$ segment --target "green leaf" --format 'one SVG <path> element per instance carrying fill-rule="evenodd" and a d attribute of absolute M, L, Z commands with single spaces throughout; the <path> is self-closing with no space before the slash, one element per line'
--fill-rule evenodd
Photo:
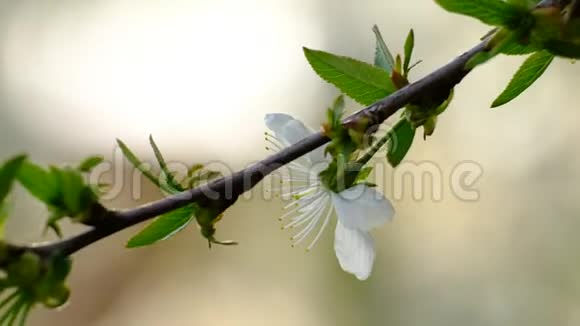
<path fill-rule="evenodd" d="M 385 42 L 377 26 L 378 25 L 374 25 L 372 29 L 375 35 L 376 39 L 376 45 L 374 62 L 375 66 L 381 67 L 385 70 L 390 74 L 393 71 L 395 63 L 394 64 L 394 59 Z"/>
<path fill-rule="evenodd" d="M 435 0 L 441 7 L 448 11 L 459 14 L 470 16 L 480 20 L 485 24 L 497 26 L 505 26 L 515 28 L 530 14 L 528 12 L 519 6 L 513 5 L 501 0 Z"/>
<path fill-rule="evenodd" d="M 172 193 L 178 192 L 184 190 L 182 186 L 176 181 L 172 173 L 168 168 L 165 160 L 163 157 L 161 152 L 155 142 L 152 135 L 150 135 L 149 140 L 152 148 L 154 152 L 156 158 L 165 178 L 165 182 L 167 186 L 173 189 Z"/>
<path fill-rule="evenodd" d="M 492 108 L 500 106 L 507 103 L 515 98 L 529 87 L 543 74 L 554 58 L 554 55 L 546 51 L 541 51 L 532 55 L 527 59 L 525 61 L 515 74 L 507 87 L 492 104 Z"/>
<path fill-rule="evenodd" d="M 104 158 L 101 156 L 92 156 L 87 158 L 83 161 L 81 163 L 78 167 L 78 170 L 82 172 L 89 172 L 104 161 Z"/>
<path fill-rule="evenodd" d="M 193 205 L 188 205 L 158 217 L 143 230 L 131 239 L 127 244 L 128 249 L 150 245 L 169 238 L 174 235 L 188 225 L 193 219 L 195 210 Z"/>
<path fill-rule="evenodd" d="M 155 176 L 150 170 L 146 168 L 142 161 L 127 147 L 125 143 L 118 139 L 117 138 L 117 142 L 127 160 L 136 168 L 148 179 L 155 185 L 171 194 L 171 188 L 165 187 L 160 184 L 158 176 Z"/>
<path fill-rule="evenodd" d="M 403 71 L 405 76 L 407 76 L 409 71 L 409 67 L 411 60 L 413 52 L 414 46 L 414 33 L 413 29 L 411 29 L 408 35 L 404 45 L 404 58 Z"/>
<path fill-rule="evenodd" d="M 389 133 L 390 135 L 387 157 L 388 162 L 394 167 L 398 166 L 404 158 L 410 149 L 414 139 L 415 134 L 415 130 L 408 119 L 404 118 L 397 123 Z"/>
<path fill-rule="evenodd" d="M 580 59 L 580 44 L 576 43 L 556 40 L 550 40 L 545 43 L 545 49 L 555 55 L 568 58 L 575 59 Z"/>
<path fill-rule="evenodd" d="M 60 192 L 60 187 L 57 179 L 50 173 L 41 167 L 29 161 L 25 161 L 20 167 L 17 178 L 24 188 L 25 188 L 35 197 L 48 205 L 53 205 L 58 200 Z"/>
<path fill-rule="evenodd" d="M 506 44 L 502 47 L 500 51 L 502 54 L 511 55 L 523 55 L 532 53 L 538 51 L 538 48 L 534 46 L 531 44 L 526 45 L 518 43 L 516 40 L 512 40 Z"/>
<path fill-rule="evenodd" d="M 310 64 L 315 71 L 321 78 L 334 85 L 347 95 L 363 105 L 369 105 L 389 95 L 395 91 L 395 87 L 390 79 L 389 75 L 382 69 L 366 63 L 351 58 L 340 56 L 325 52 L 304 48 L 305 55 Z"/>
<path fill-rule="evenodd" d="M 13 183 L 17 176 L 19 170 L 22 165 L 26 159 L 26 155 L 21 155 L 7 161 L 0 169 L 0 205 L 9 193 L 11 189 Z"/>

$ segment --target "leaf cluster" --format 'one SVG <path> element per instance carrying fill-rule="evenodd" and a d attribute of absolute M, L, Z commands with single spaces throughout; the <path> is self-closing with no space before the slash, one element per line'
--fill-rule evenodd
<path fill-rule="evenodd" d="M 506 104 L 520 95 L 541 77 L 556 56 L 574 59 L 580 58 L 580 2 L 576 0 L 568 1 L 490 0 L 435 0 L 441 7 L 451 12 L 473 17 L 488 25 L 498 26 L 486 38 L 487 50 L 476 57 L 466 66 L 470 69 L 485 62 L 501 53 L 509 55 L 529 55 L 510 81 L 505 89 L 493 102 L 491 106 L 496 107 Z"/>
<path fill-rule="evenodd" d="M 440 101 L 423 105 L 409 105 L 394 127 L 378 140 L 368 129 L 369 123 L 363 119 L 356 123 L 343 126 L 339 118 L 343 112 L 342 96 L 327 112 L 327 121 L 323 126 L 324 133 L 332 140 L 326 151 L 335 158 L 328 169 L 321 174 L 322 180 L 330 189 L 339 190 L 350 187 L 361 179 L 358 173 L 362 171 L 362 167 L 384 146 L 387 146 L 387 160 L 394 168 L 402 161 L 412 146 L 416 128 L 424 126 L 426 136 L 433 133 L 437 115 L 443 112 L 451 100 L 451 96 L 447 96 Z M 354 59 L 318 50 L 304 49 L 305 56 L 315 72 L 324 80 L 336 86 L 341 92 L 364 105 L 370 105 L 378 101 L 409 84 L 409 73 L 420 61 L 412 64 L 412 58 L 415 45 L 415 35 L 413 29 L 409 32 L 403 46 L 403 55 L 399 54 L 394 56 L 386 44 L 378 27 L 374 25 L 375 42 L 374 65 Z M 345 185 L 337 188 L 336 183 Z"/>
<path fill-rule="evenodd" d="M 202 235 L 207 239 L 211 247 L 211 243 L 226 245 L 236 244 L 231 241 L 220 241 L 214 238 L 215 230 L 215 224 L 223 217 L 223 211 L 227 208 L 210 201 L 192 203 L 157 217 L 141 231 L 127 242 L 127 248 L 136 248 L 151 245 L 170 238 L 188 226 L 191 222 L 196 221 Z M 123 141 L 116 140 L 127 160 L 164 193 L 173 194 L 197 187 L 223 175 L 218 172 L 207 169 L 201 164 L 194 164 L 189 167 L 187 175 L 179 178 L 174 171 L 171 171 L 164 157 L 151 135 L 149 141 L 160 169 L 158 173 L 151 171 L 148 166 L 133 153 Z"/>

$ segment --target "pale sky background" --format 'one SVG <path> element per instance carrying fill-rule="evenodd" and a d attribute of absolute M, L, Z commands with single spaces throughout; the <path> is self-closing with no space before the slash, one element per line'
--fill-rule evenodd
<path fill-rule="evenodd" d="M 434 136 L 425 142 L 419 139 L 407 158 L 411 163 L 432 162 L 443 175 L 443 200 L 431 201 L 429 189 L 424 200 L 412 200 L 410 184 L 403 184 L 404 197 L 393 201 L 398 214 L 393 222 L 373 232 L 378 252 L 372 277 L 363 283 L 340 270 L 332 248 L 333 226 L 311 253 L 290 246 L 289 233 L 280 230 L 281 201 L 255 196 L 234 206 L 219 225 L 220 238 L 239 240 L 239 247 L 209 249 L 194 226 L 160 245 L 138 250 L 123 249 L 125 241 L 142 227 L 138 226 L 78 252 L 71 278 L 72 302 L 58 313 L 37 308 L 29 325 L 343 325 L 578 325 L 580 321 L 580 253 L 577 182 L 580 178 L 579 117 L 576 111 L 579 66 L 557 59 L 543 78 L 520 98 L 500 109 L 489 109 L 489 104 L 500 93 L 523 58 L 501 58 L 473 72 L 456 90 L 455 101 L 441 118 Z M 302 45 L 371 61 L 374 49 L 373 24 L 378 24 L 388 44 L 398 52 L 410 27 L 416 29 L 416 57 L 425 61 L 411 73 L 416 80 L 473 46 L 488 29 L 476 21 L 444 13 L 433 1 L 260 0 L 92 0 L 0 0 L 0 152 L 2 160 L 22 151 L 43 163 L 75 162 L 90 154 L 103 154 L 112 161 L 115 138 L 121 138 L 145 158 L 152 159 L 147 138 L 152 133 L 170 160 L 189 162 L 221 161 L 236 169 L 265 157 L 263 115 L 269 112 L 288 112 L 316 128 L 337 91 L 323 82 L 310 70 L 301 50 Z M 16 213 L 9 223 L 8 237 L 16 242 L 40 240 L 44 211 L 19 194 Z M 449 177 L 459 163 L 472 160 L 484 171 L 476 186 L 480 196 L 478 201 L 462 201 L 449 190 Z M 390 168 L 376 181 L 388 197 L 394 193 Z M 129 186 L 123 195 L 105 204 L 115 207 L 132 207 L 138 204 L 129 199 Z M 160 196 L 149 187 L 140 203 Z M 350 102 L 349 111 L 361 108 Z M 80 227 L 69 227 L 70 234 Z"/>

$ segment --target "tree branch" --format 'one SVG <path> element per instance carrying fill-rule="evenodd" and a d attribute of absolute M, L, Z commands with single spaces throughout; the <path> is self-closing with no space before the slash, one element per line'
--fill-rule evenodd
<path fill-rule="evenodd" d="M 52 243 L 23 246 L 8 245 L 8 249 L 13 252 L 33 251 L 45 257 L 57 255 L 70 255 L 95 242 L 126 228 L 181 207 L 193 202 L 219 200 L 227 200 L 233 203 L 238 196 L 251 189 L 267 175 L 282 166 L 329 142 L 329 138 L 318 132 L 245 169 L 197 188 L 185 191 L 140 207 L 123 211 L 95 210 L 86 223 L 91 226 L 89 230 L 73 237 Z M 470 72 L 464 68 L 469 60 L 480 52 L 485 51 L 485 42 L 479 44 L 444 66 L 421 79 L 399 90 L 380 101 L 375 103 L 345 119 L 343 123 L 352 123 L 364 118 L 370 122 L 369 128 L 380 124 L 410 102 L 420 102 L 424 99 L 437 98 L 443 93 L 447 94 L 456 85 Z"/>

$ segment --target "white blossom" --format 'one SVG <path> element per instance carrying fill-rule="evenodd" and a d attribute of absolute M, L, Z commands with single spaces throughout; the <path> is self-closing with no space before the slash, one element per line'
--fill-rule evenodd
<path fill-rule="evenodd" d="M 341 267 L 344 271 L 354 274 L 359 280 L 365 280 L 370 276 L 375 256 L 374 243 L 369 231 L 383 224 L 392 218 L 394 214 L 394 210 L 390 202 L 381 194 L 373 188 L 363 184 L 355 185 L 339 193 L 334 192 L 324 187 L 318 176 L 320 169 L 315 169 L 314 166 L 328 165 L 329 159 L 324 157 L 323 149 L 319 148 L 288 164 L 289 175 L 284 177 L 282 182 L 291 185 L 288 189 L 282 187 L 281 196 L 290 197 L 294 200 L 283 208 L 287 211 L 279 219 L 286 221 L 285 229 L 298 229 L 297 233 L 292 237 L 293 245 L 302 244 L 307 238 L 311 240 L 307 247 L 307 251 L 311 249 L 317 242 L 327 227 L 335 211 L 337 218 L 334 245 L 335 252 Z M 268 114 L 265 118 L 266 125 L 274 134 L 267 134 L 268 147 L 274 150 L 280 150 L 297 142 L 314 132 L 299 121 L 286 114 Z"/>

